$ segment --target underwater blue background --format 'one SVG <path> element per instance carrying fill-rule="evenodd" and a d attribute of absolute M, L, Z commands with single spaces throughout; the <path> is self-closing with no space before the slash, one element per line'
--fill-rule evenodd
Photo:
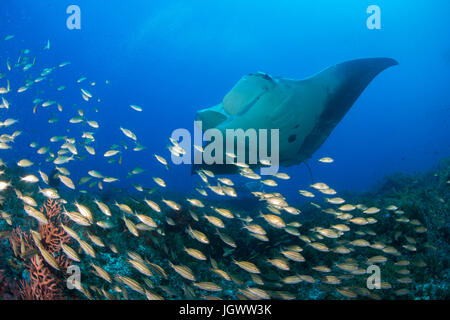
<path fill-rule="evenodd" d="M 389 57 L 397 60 L 400 64 L 385 71 L 375 78 L 309 162 L 315 181 L 323 181 L 337 190 L 367 191 L 386 175 L 397 171 L 410 172 L 426 170 L 450 154 L 449 133 L 450 105 L 450 29 L 448 25 L 449 1 L 287 1 L 118 1 L 61 1 L 24 1 L 2 0 L 0 4 L 0 38 L 14 33 L 15 39 L 0 44 L 0 60 L 2 71 L 7 57 L 17 57 L 24 48 L 32 49 L 38 71 L 69 60 L 72 64 L 55 76 L 54 87 L 65 85 L 69 88 L 61 93 L 43 93 L 42 97 L 58 99 L 64 107 L 63 115 L 55 113 L 61 120 L 56 124 L 44 125 L 52 112 L 46 109 L 31 116 L 33 92 L 21 94 L 19 100 L 12 100 L 13 107 L 5 113 L 19 119 L 24 135 L 12 150 L 15 159 L 37 157 L 27 145 L 33 140 L 49 146 L 48 138 L 55 135 L 70 135 L 65 129 L 74 127 L 66 120 L 76 115 L 77 108 L 84 109 L 89 120 L 96 120 L 101 125 L 95 136 L 97 153 L 102 154 L 113 144 L 122 141 L 132 144 L 119 130 L 119 126 L 131 129 L 147 149 L 140 152 L 127 151 L 122 165 L 108 164 L 102 156 L 67 165 L 76 176 L 86 176 L 87 170 L 96 169 L 104 174 L 125 178 L 127 172 L 138 166 L 147 170 L 144 174 L 122 181 L 118 185 L 129 186 L 128 182 L 139 183 L 147 187 L 154 186 L 151 176 L 164 177 L 170 189 L 189 193 L 199 178 L 191 176 L 190 166 L 170 166 L 169 172 L 155 161 L 153 152 L 169 158 L 168 139 L 174 129 L 185 128 L 192 130 L 196 110 L 219 103 L 232 86 L 245 74 L 260 71 L 276 76 L 302 79 L 342 61 L 366 57 Z M 280 170 L 291 174 L 292 180 L 280 182 L 283 194 L 295 196 L 298 190 L 312 183 L 304 164 Z M 66 8 L 73 3 L 81 7 L 82 30 L 67 30 L 66 25 Z M 382 30 L 370 30 L 366 27 L 367 7 L 372 4 L 380 5 Z M 87 89 L 102 102 L 86 104 L 81 98 L 79 88 Z M 98 84 L 94 87 L 75 83 L 81 75 Z M 324 165 L 315 160 L 328 155 L 336 160 L 332 165 Z M 140 113 L 132 110 L 130 104 L 142 106 L 144 111 Z M 52 45 L 49 51 L 41 51 L 49 39 Z M 41 89 L 47 92 L 48 84 L 39 84 Z M 92 105 L 98 107 L 98 113 L 93 112 Z"/>

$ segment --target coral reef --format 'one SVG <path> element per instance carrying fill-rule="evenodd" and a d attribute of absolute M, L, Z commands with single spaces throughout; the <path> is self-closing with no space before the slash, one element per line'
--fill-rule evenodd
<path fill-rule="evenodd" d="M 416 281 L 413 296 L 420 299 L 450 299 L 450 291 L 444 289 L 449 287 L 450 279 L 450 191 L 450 157 L 441 160 L 437 168 L 421 173 L 408 174 L 398 173 L 385 177 L 383 181 L 371 191 L 363 194 L 349 194 L 348 196 L 352 201 L 382 206 L 390 203 L 394 203 L 408 214 L 409 219 L 416 219 L 424 225 L 427 231 L 421 236 L 420 242 L 428 249 L 421 254 L 423 259 L 428 262 L 425 269 L 414 274 Z M 390 220 L 378 222 L 376 230 L 378 234 L 388 233 L 391 227 Z M 396 230 L 396 234 L 414 236 L 399 226 Z"/>
<path fill-rule="evenodd" d="M 15 256 L 20 258 L 25 266 L 26 272 L 28 278 L 19 280 L 20 292 L 20 297 L 25 300 L 56 300 L 66 298 L 64 293 L 63 282 L 66 270 L 71 264 L 67 257 L 62 252 L 61 243 L 66 244 L 70 243 L 70 238 L 61 227 L 61 222 L 68 223 L 67 219 L 62 216 L 62 209 L 60 203 L 56 200 L 49 199 L 41 208 L 40 212 L 44 213 L 48 220 L 47 224 L 39 223 L 38 231 L 41 237 L 41 243 L 44 249 L 48 251 L 56 260 L 59 267 L 59 271 L 55 270 L 51 267 L 42 259 L 34 245 L 30 232 L 24 231 L 19 226 L 14 229 L 10 237 L 10 243 Z"/>
<path fill-rule="evenodd" d="M 0 244 L 0 300 L 15 300 L 20 299 L 20 291 L 18 286 L 16 282 L 8 275 L 8 271 L 6 270 L 8 266 L 4 263 L 6 258 Z"/>
<path fill-rule="evenodd" d="M 92 202 L 100 196 L 89 193 L 79 193 L 74 200 L 89 207 L 96 222 L 108 222 L 117 232 L 95 226 L 95 235 L 101 239 L 104 245 L 95 244 L 96 257 L 94 263 L 112 276 L 121 275 L 144 283 L 142 275 L 129 264 L 129 256 L 140 255 L 154 275 L 146 278 L 145 284 L 154 294 L 153 298 L 190 299 L 203 298 L 206 293 L 194 288 L 171 270 L 167 261 L 173 261 L 190 266 L 202 281 L 209 281 L 220 285 L 224 290 L 216 296 L 227 299 L 243 298 L 241 287 L 258 286 L 258 279 L 250 276 L 233 265 L 232 259 L 238 257 L 254 260 L 275 256 L 279 251 L 278 243 L 282 242 L 284 246 L 300 244 L 295 237 L 272 228 L 267 228 L 267 235 L 271 242 L 256 241 L 250 237 L 242 237 L 242 223 L 230 224 L 224 232 L 236 241 L 237 248 L 226 247 L 218 237 L 212 236 L 218 230 L 202 219 L 202 211 L 194 208 L 174 212 L 162 207 L 162 212 L 150 212 L 147 206 L 124 193 L 113 195 L 102 199 L 113 211 L 112 216 L 106 217 Z M 402 209 L 396 212 L 384 210 L 377 217 L 378 222 L 365 228 L 356 229 L 362 236 L 402 249 L 402 256 L 389 256 L 389 261 L 381 265 L 383 283 L 392 284 L 392 289 L 373 291 L 366 289 L 365 277 L 355 278 L 350 288 L 358 294 L 358 299 L 450 299 L 449 287 L 450 281 L 450 215 L 449 199 L 450 159 L 444 159 L 438 168 L 419 174 L 395 174 L 386 178 L 369 193 L 342 192 L 338 193 L 349 203 L 385 208 L 392 204 Z M 14 216 L 14 228 L 8 234 L 11 247 L 0 246 L 0 299 L 142 299 L 146 297 L 118 281 L 110 285 L 92 267 L 93 260 L 86 255 L 77 264 L 83 276 L 81 290 L 71 290 L 65 289 L 66 269 L 71 263 L 61 250 L 61 243 L 72 244 L 71 239 L 61 227 L 61 223 L 69 225 L 83 241 L 93 243 L 88 234 L 91 230 L 77 224 L 72 224 L 62 212 L 61 201 L 47 200 L 41 208 L 48 220 L 49 224 L 37 224 L 34 220 L 19 214 Z M 272 297 L 304 299 L 343 299 L 342 295 L 336 292 L 335 288 L 320 281 L 288 287 L 289 292 L 277 292 L 277 283 L 283 274 L 261 261 L 259 263 L 266 285 L 273 288 Z M 209 236 L 209 244 L 201 249 L 218 268 L 228 271 L 232 281 L 227 281 L 210 272 L 210 263 L 196 263 L 184 252 L 183 247 L 197 247 L 198 243 L 185 234 L 188 225 L 201 230 Z M 161 230 L 139 229 L 139 237 L 132 235 L 123 224 L 121 214 L 115 203 L 125 204 L 135 212 L 148 214 L 161 226 Z M 310 205 L 292 204 L 302 210 L 302 214 L 286 218 L 286 223 L 299 222 L 305 231 L 320 225 L 331 225 L 335 218 Z M 346 256 L 318 254 L 305 243 L 303 254 L 311 266 L 331 266 L 348 260 Z M 246 215 L 261 210 L 261 202 L 251 200 L 251 210 L 226 200 L 216 199 L 210 201 L 204 199 L 205 204 L 225 208 Z M 56 260 L 60 270 L 56 270 L 46 263 L 33 241 L 29 230 L 37 230 L 41 236 L 42 245 Z M 358 255 L 353 255 L 351 260 L 365 267 L 367 258 L 375 254 L 371 248 L 358 248 Z M 21 212 L 19 200 L 10 193 L 2 208 L 7 212 Z M 406 218 L 410 221 L 416 220 L 427 232 L 415 232 L 415 225 L 397 221 Z M 405 238 L 416 241 L 417 251 L 404 250 Z M 310 272 L 302 263 L 292 266 L 292 271 L 298 274 Z M 404 284 L 398 282 L 403 278 L 398 272 L 407 272 L 412 282 Z M 184 201 L 183 195 L 172 194 L 168 190 L 168 197 L 180 203 Z M 409 267 L 400 267 L 394 264 L 401 259 L 410 262 Z M 0 220 L 0 231 L 12 229 L 4 220 Z M 318 199 L 315 203 L 327 209 L 327 203 Z M 163 223 L 170 216 L 175 225 Z M 349 241 L 349 237 L 343 235 L 340 240 Z M 321 275 L 315 272 L 316 279 L 321 279 Z M 158 201 L 157 196 L 148 198 Z M 35 199 L 43 201 L 38 194 Z"/>

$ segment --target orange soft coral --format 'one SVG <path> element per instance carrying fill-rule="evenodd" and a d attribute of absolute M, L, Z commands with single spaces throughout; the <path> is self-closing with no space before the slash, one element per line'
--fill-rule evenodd
<path fill-rule="evenodd" d="M 39 223 L 39 231 L 42 241 L 42 245 L 56 260 L 62 272 L 58 273 L 49 267 L 39 254 L 35 254 L 32 258 L 25 262 L 27 267 L 30 279 L 20 281 L 22 299 L 31 300 L 45 300 L 64 299 L 63 281 L 61 280 L 71 263 L 63 253 L 61 247 L 61 243 L 67 244 L 71 241 L 70 236 L 61 228 L 61 222 L 66 223 L 68 222 L 62 215 L 61 206 L 58 201 L 49 199 L 41 208 L 41 212 L 45 214 L 48 220 L 47 224 Z M 11 245 L 14 251 L 18 251 L 19 244 L 22 251 L 29 252 L 35 247 L 33 242 L 29 233 L 22 231 L 19 227 L 14 230 L 11 237 Z"/>
<path fill-rule="evenodd" d="M 21 280 L 20 284 L 22 288 L 21 291 L 21 297 L 25 300 L 59 300 L 64 299 L 64 295 L 61 282 L 58 278 L 53 275 L 49 268 L 39 256 L 35 255 L 30 259 L 30 263 L 28 265 L 28 269 L 30 277 L 29 281 Z"/>
<path fill-rule="evenodd" d="M 66 244 L 70 242 L 70 238 L 68 234 L 61 228 L 61 223 L 67 223 L 67 218 L 62 216 L 62 211 L 61 206 L 58 201 L 49 199 L 41 208 L 41 212 L 46 214 L 46 216 L 49 222 L 48 224 L 39 223 L 39 232 L 42 239 L 42 243 L 51 254 L 55 254 L 61 252 L 61 243 Z"/>
<path fill-rule="evenodd" d="M 25 253 L 30 251 L 34 248 L 32 239 L 30 234 L 26 232 L 23 231 L 20 226 L 18 226 L 12 231 L 9 239 L 11 248 L 12 249 L 15 256 L 17 257 L 20 255 L 22 258 Z"/>

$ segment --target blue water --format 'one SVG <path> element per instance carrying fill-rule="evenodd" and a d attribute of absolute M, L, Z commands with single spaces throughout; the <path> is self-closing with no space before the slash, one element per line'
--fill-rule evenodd
<path fill-rule="evenodd" d="M 369 57 L 389 57 L 397 60 L 400 64 L 385 71 L 375 78 L 323 145 L 308 162 L 316 181 L 323 181 L 337 190 L 367 190 L 387 175 L 398 171 L 405 172 L 423 171 L 437 164 L 440 159 L 450 155 L 449 133 L 450 105 L 450 29 L 448 23 L 449 1 L 352 1 L 151 1 L 145 0 L 123 1 L 61 1 L 19 1 L 5 0 L 0 2 L 0 39 L 14 33 L 15 39 L 0 43 L 0 72 L 4 72 L 6 58 L 16 59 L 24 48 L 29 48 L 37 58 L 34 72 L 68 61 L 72 64 L 53 73 L 52 89 L 47 82 L 35 86 L 45 92 L 39 96 L 60 101 L 65 112 L 39 109 L 36 116 L 31 113 L 36 90 L 17 95 L 5 115 L 20 119 L 20 128 L 24 133 L 12 149 L 13 157 L 38 159 L 28 145 L 32 140 L 49 146 L 48 138 L 55 135 L 71 135 L 67 128 L 79 133 L 67 120 L 75 116 L 78 108 L 85 110 L 87 119 L 99 121 L 95 145 L 98 154 L 102 154 L 114 143 L 126 142 L 132 150 L 133 144 L 119 131 L 119 125 L 134 131 L 146 150 L 139 152 L 127 151 L 123 156 L 123 165 L 108 164 L 101 155 L 67 165 L 75 176 L 85 176 L 88 170 L 95 169 L 105 174 L 122 178 L 120 186 L 129 187 L 129 182 L 153 187 L 152 175 L 164 177 L 170 189 L 190 193 L 198 178 L 191 176 L 190 166 L 170 166 L 169 172 L 154 159 L 153 152 L 169 157 L 166 147 L 173 129 L 181 128 L 192 130 L 196 110 L 218 104 L 235 83 L 245 74 L 261 71 L 277 76 L 299 79 L 311 76 L 327 67 L 346 60 Z M 285 194 L 295 196 L 297 190 L 310 184 L 309 172 L 303 164 L 283 169 L 293 177 L 281 187 Z M 67 30 L 66 25 L 66 7 L 76 3 L 81 9 L 81 30 Z M 367 7 L 376 3 L 381 9 L 382 30 L 370 30 L 366 27 Z M 79 88 L 87 89 L 102 102 L 83 102 Z M 126 173 L 138 165 L 148 171 L 127 181 Z M 315 161 L 324 156 L 334 157 L 335 163 L 327 166 Z M 61 120 L 55 124 L 46 124 L 53 113 Z M 130 104 L 142 106 L 144 111 L 140 113 L 132 110 Z M 61 84 L 68 88 L 61 93 L 54 89 Z M 80 85 L 75 80 L 85 75 L 88 79 Z M 49 51 L 42 50 L 49 39 L 52 45 Z M 98 83 L 94 88 L 87 83 L 92 81 Z"/>

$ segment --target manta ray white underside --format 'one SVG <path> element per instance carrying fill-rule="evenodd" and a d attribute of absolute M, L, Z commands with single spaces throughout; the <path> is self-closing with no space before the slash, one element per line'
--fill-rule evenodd
<path fill-rule="evenodd" d="M 225 134 L 225 129 L 279 129 L 279 161 L 281 165 L 288 166 L 301 163 L 310 157 L 323 143 L 370 82 L 383 70 L 397 64 L 395 60 L 388 58 L 370 58 L 347 61 L 333 66 L 309 78 L 301 80 L 294 80 L 271 76 L 263 73 L 257 73 L 246 75 L 239 80 L 219 105 L 197 111 L 196 121 L 202 121 L 203 130 L 215 127 Z M 219 173 L 233 172 L 232 165 L 201 165 Z"/>

